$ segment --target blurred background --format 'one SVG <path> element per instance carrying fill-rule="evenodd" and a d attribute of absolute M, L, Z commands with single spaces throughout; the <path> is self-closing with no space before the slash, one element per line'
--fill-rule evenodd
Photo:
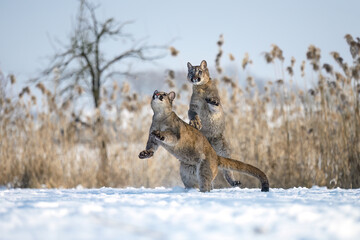
<path fill-rule="evenodd" d="M 207 60 L 211 77 L 218 82 L 227 121 L 227 134 L 233 149 L 233 157 L 259 167 L 268 175 L 272 187 L 310 186 L 315 185 L 350 188 L 360 187 L 360 149 L 359 88 L 358 84 L 360 64 L 359 60 L 360 36 L 357 24 L 360 20 L 358 1 L 223 1 L 79 1 L 5 1 L 0 2 L 0 128 L 0 185 L 11 187 L 100 187 L 181 186 L 178 161 L 160 149 L 154 158 L 145 161 L 137 158 L 138 153 L 144 149 L 151 120 L 150 96 L 155 89 L 176 92 L 175 110 L 186 122 L 191 86 L 186 80 L 187 62 L 198 65 L 203 59 Z M 243 187 L 258 187 L 257 182 L 248 176 L 236 175 L 243 183 Z"/>

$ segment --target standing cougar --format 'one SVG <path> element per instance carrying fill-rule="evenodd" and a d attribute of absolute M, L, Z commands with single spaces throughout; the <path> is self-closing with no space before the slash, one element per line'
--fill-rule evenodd
<path fill-rule="evenodd" d="M 212 184 L 218 172 L 218 168 L 233 170 L 245 173 L 255 177 L 259 179 L 261 183 L 261 191 L 269 191 L 269 183 L 265 174 L 257 168 L 251 165 L 235 160 L 218 156 L 209 142 L 200 131 L 181 120 L 172 110 L 172 103 L 175 98 L 175 92 L 166 93 L 155 91 L 152 98 L 151 105 L 154 113 L 149 133 L 149 137 L 147 142 L 146 149 L 139 153 L 139 158 L 143 159 L 152 157 L 159 145 L 163 146 L 170 153 L 180 160 L 180 172 L 181 178 L 186 188 L 192 188 L 199 187 L 201 192 L 211 191 Z"/>
<path fill-rule="evenodd" d="M 231 152 L 228 144 L 224 136 L 225 126 L 225 118 L 220 100 L 219 94 L 215 82 L 211 80 L 205 59 L 203 60 L 199 66 L 192 66 L 189 62 L 187 63 L 188 73 L 187 78 L 193 85 L 193 92 L 191 97 L 190 106 L 188 113 L 189 120 L 190 120 L 189 124 L 198 129 L 208 140 L 218 155 L 224 157 L 229 158 Z M 234 181 L 231 172 L 227 170 L 223 170 L 223 175 L 219 174 L 215 180 L 214 184 L 216 188 L 221 188 L 229 186 L 228 183 L 232 186 L 237 186 L 241 185 L 240 181 Z"/>

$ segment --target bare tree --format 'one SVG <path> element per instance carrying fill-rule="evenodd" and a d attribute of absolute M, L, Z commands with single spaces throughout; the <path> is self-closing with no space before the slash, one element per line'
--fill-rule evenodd
<path fill-rule="evenodd" d="M 114 67 L 121 68 L 121 63 L 128 59 L 132 58 L 144 61 L 150 61 L 158 59 L 165 56 L 166 46 L 151 46 L 146 44 L 141 41 L 135 41 L 132 35 L 124 33 L 124 27 L 132 22 L 117 23 L 112 17 L 101 22 L 96 15 L 97 7 L 86 0 L 80 0 L 80 6 L 76 21 L 75 29 L 70 38 L 70 43 L 66 45 L 61 44 L 62 51 L 54 55 L 51 61 L 50 66 L 41 73 L 41 76 L 33 81 L 39 81 L 45 77 L 50 76 L 55 69 L 58 74 L 56 78 L 58 86 L 60 90 L 59 94 L 69 99 L 73 99 L 76 95 L 74 95 L 76 86 L 84 86 L 86 92 L 92 97 L 95 109 L 100 107 L 101 89 L 107 79 L 116 74 L 129 74 L 129 71 L 115 71 Z M 107 185 L 107 176 L 109 169 L 105 138 L 103 132 L 103 121 L 100 115 L 95 122 L 95 126 L 101 157 L 98 179 L 101 185 Z M 120 46 L 124 41 L 131 42 L 131 47 L 124 43 L 123 50 L 111 57 L 105 56 L 103 49 L 104 43 L 109 40 L 118 41 Z"/>
<path fill-rule="evenodd" d="M 99 108 L 100 98 L 100 90 L 106 80 L 110 77 L 116 74 L 129 74 L 129 71 L 114 71 L 114 66 L 119 65 L 126 60 L 132 58 L 144 61 L 150 61 L 165 57 L 166 46 L 152 46 L 142 43 L 142 41 L 135 41 L 131 34 L 124 33 L 124 27 L 132 22 L 117 23 L 112 17 L 103 21 L 99 21 L 96 15 L 96 11 L 97 7 L 85 0 L 80 0 L 79 12 L 76 21 L 76 25 L 73 33 L 70 37 L 70 44 L 62 46 L 63 51 L 54 55 L 50 66 L 42 72 L 42 76 L 48 76 L 56 69 L 60 74 L 58 79 L 61 89 L 60 94 L 73 98 L 73 90 L 78 84 L 87 87 L 86 91 L 92 95 L 95 108 Z M 134 43 L 130 47 L 124 46 L 126 49 L 112 57 L 106 57 L 103 51 L 102 47 L 107 40 L 117 40 L 121 44 L 126 41 Z"/>

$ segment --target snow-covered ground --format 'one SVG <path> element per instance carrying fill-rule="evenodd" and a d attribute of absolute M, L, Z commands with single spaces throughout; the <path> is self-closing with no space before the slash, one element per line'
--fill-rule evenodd
<path fill-rule="evenodd" d="M 110 188 L 92 189 L 0 189 L 0 239 L 161 239 L 360 239 L 360 189 L 351 190 L 318 188 L 271 189 L 269 193 L 264 193 L 257 189 L 242 189 L 236 188 L 230 189 L 214 190 L 209 193 L 201 193 L 196 190 L 185 191 L 182 187 L 170 188 L 158 188 L 154 189 L 138 188 L 114 189 Z"/>

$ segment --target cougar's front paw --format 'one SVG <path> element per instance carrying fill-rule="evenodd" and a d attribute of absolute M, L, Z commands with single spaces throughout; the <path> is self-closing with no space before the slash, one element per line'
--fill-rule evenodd
<path fill-rule="evenodd" d="M 165 137 L 159 132 L 161 131 L 153 131 L 151 134 L 155 136 L 155 138 L 161 141 L 164 141 L 165 139 Z"/>
<path fill-rule="evenodd" d="M 139 153 L 139 158 L 142 159 L 149 158 L 153 156 L 154 152 L 150 150 L 143 150 L 143 151 Z"/>
<path fill-rule="evenodd" d="M 220 104 L 220 100 L 217 98 L 205 98 L 205 101 L 209 104 L 217 106 L 221 105 Z"/>
<path fill-rule="evenodd" d="M 199 130 L 202 128 L 201 120 L 200 119 L 198 115 L 195 117 L 195 118 L 190 120 L 189 124 L 195 128 Z"/>

